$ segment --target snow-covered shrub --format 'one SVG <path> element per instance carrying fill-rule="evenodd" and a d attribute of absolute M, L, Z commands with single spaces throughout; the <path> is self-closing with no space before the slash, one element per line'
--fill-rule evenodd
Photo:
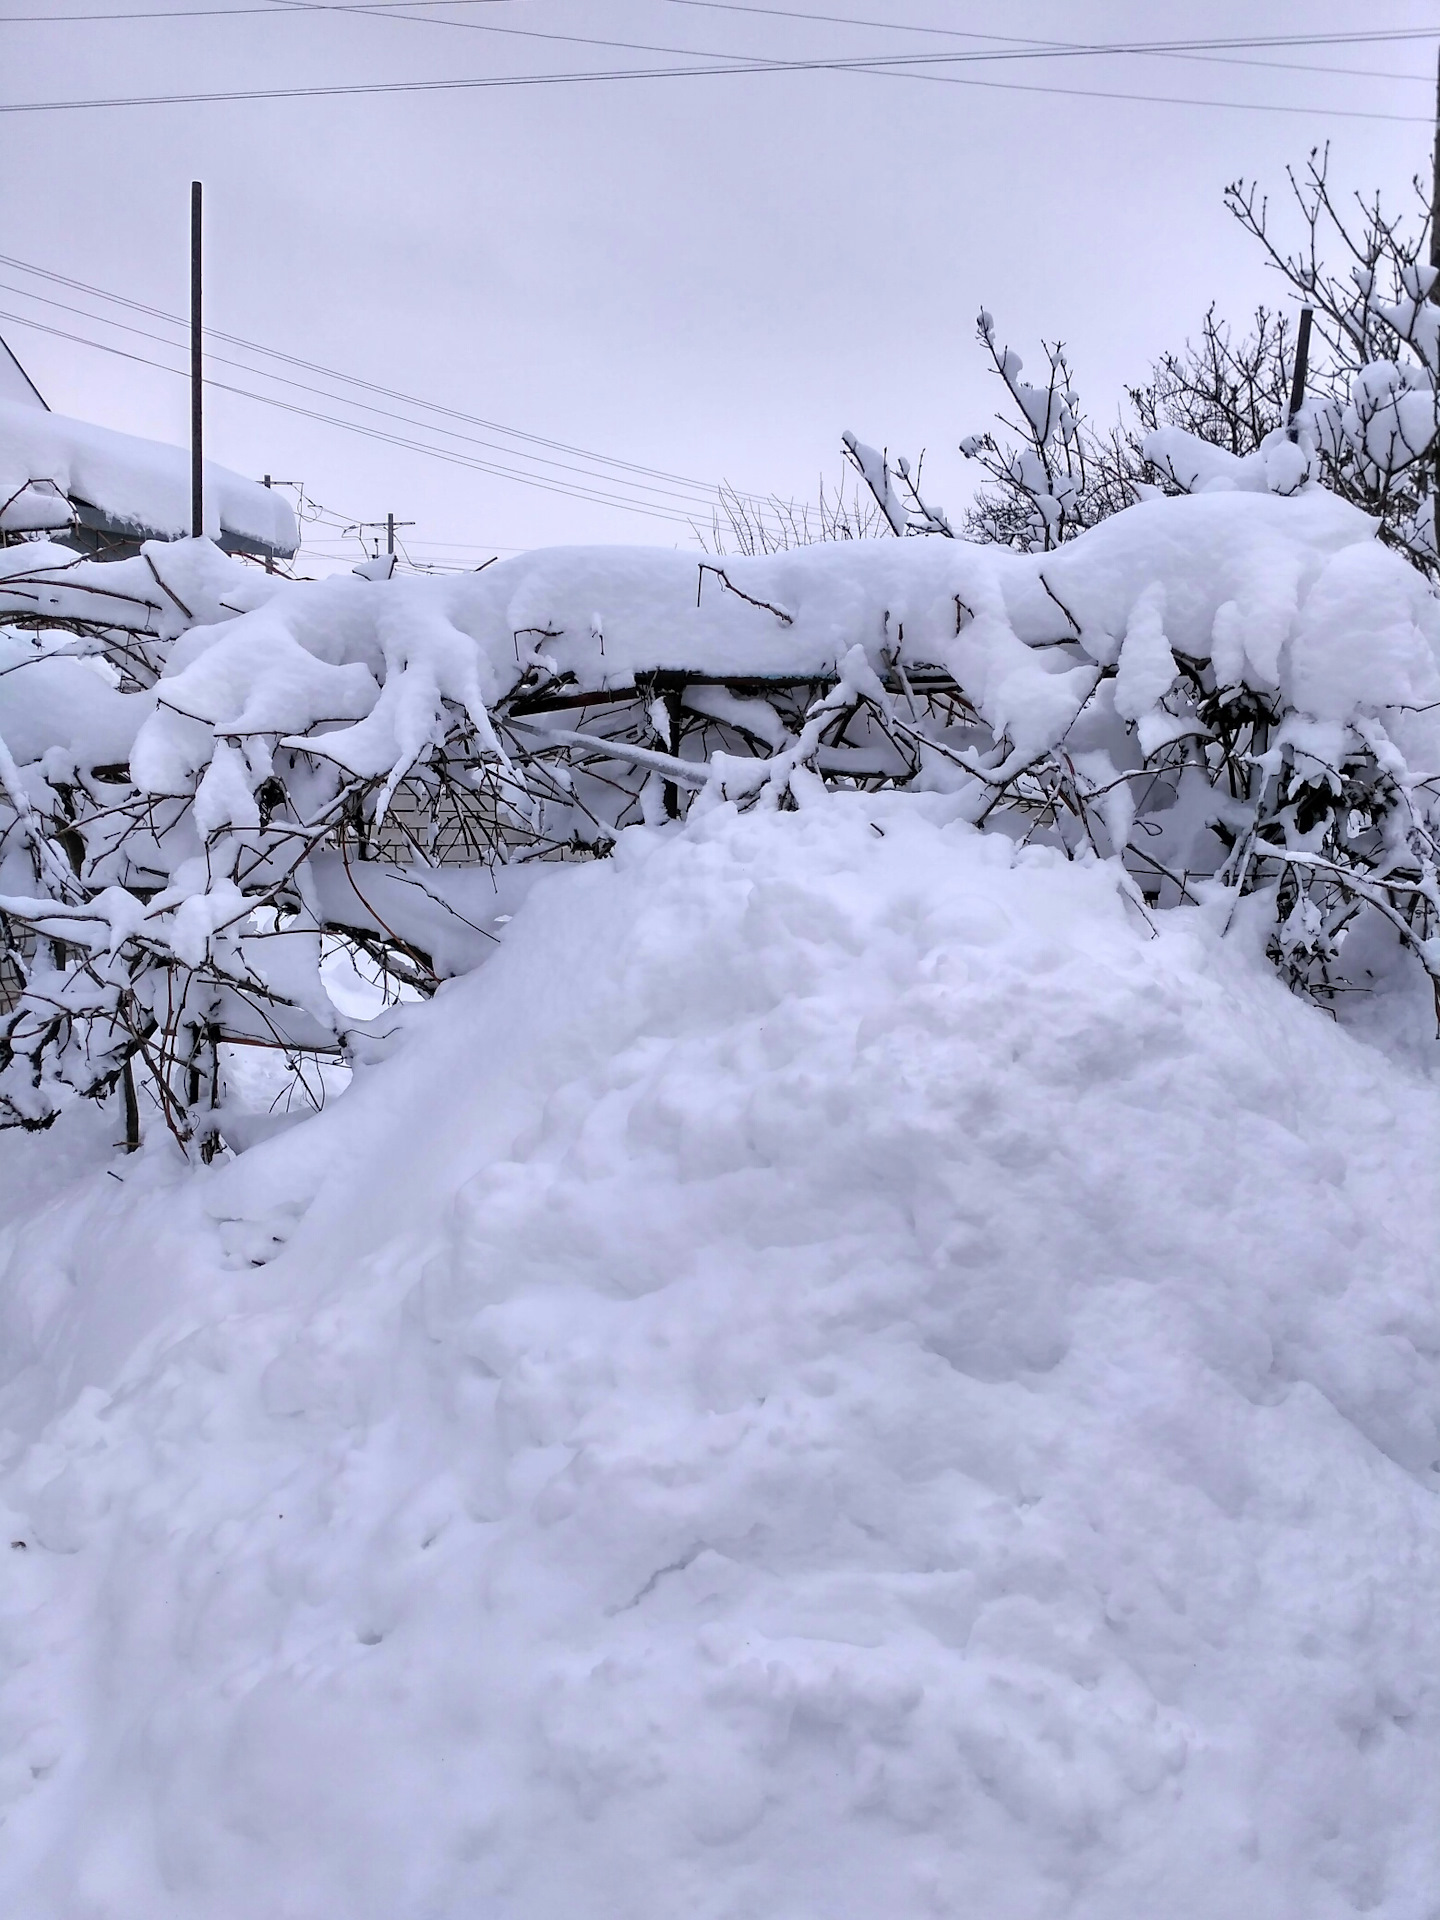
<path fill-rule="evenodd" d="M 1389 214 L 1378 197 L 1346 207 L 1337 201 L 1328 179 L 1326 152 L 1312 152 L 1302 175 L 1289 178 L 1301 231 L 1297 245 L 1276 236 L 1266 201 L 1251 183 L 1237 183 L 1227 190 L 1227 206 L 1260 246 L 1292 295 L 1313 308 L 1318 349 L 1312 356 L 1308 401 L 1300 420 L 1300 438 L 1312 448 L 1313 469 L 1328 487 L 1376 517 L 1383 537 L 1434 578 L 1440 570 L 1436 533 L 1440 502 L 1436 463 L 1440 418 L 1440 311 L 1432 297 L 1438 273 L 1430 263 L 1430 184 L 1414 181 L 1415 214 L 1409 219 Z M 1345 262 L 1340 272 L 1326 265 L 1328 255 Z"/>
<path fill-rule="evenodd" d="M 1277 237 L 1268 205 L 1252 182 L 1227 188 L 1226 207 L 1261 247 L 1296 302 L 1313 308 L 1314 324 L 1303 406 L 1290 418 L 1296 331 L 1286 315 L 1261 307 L 1239 339 L 1212 306 L 1197 340 L 1159 358 L 1146 381 L 1127 390 L 1128 412 L 1106 433 L 1084 414 L 1063 345 L 1045 343 L 1045 384 L 1025 381 L 1021 356 L 998 341 L 991 314 L 980 313 L 977 336 L 1006 392 L 997 427 L 962 439 L 961 450 L 986 476 L 960 527 L 965 537 L 1034 552 L 1049 551 L 1159 488 L 1167 494 L 1222 487 L 1289 493 L 1315 479 L 1377 520 L 1381 536 L 1430 577 L 1440 576 L 1440 307 L 1435 302 L 1437 271 L 1429 262 L 1429 189 L 1416 180 L 1417 214 L 1409 221 L 1389 215 L 1378 197 L 1348 210 L 1335 200 L 1323 151 L 1288 179 L 1301 230 L 1298 245 Z M 847 432 L 844 448 L 877 503 L 882 521 L 895 534 L 954 534 L 946 513 L 922 500 L 908 461 L 866 448 Z M 1327 253 L 1346 263 L 1339 273 L 1326 266 Z"/>
<path fill-rule="evenodd" d="M 149 546 L 135 561 L 95 564 L 37 542 L 0 553 L 0 875 L 7 983 L 0 1022 L 0 1118 L 44 1127 L 76 1096 L 124 1095 L 133 1138 L 139 1086 L 181 1141 L 213 1142 L 227 1127 L 226 1060 L 242 1045 L 352 1058 L 377 1044 L 376 1025 L 346 1019 L 323 985 L 322 959 L 337 939 L 411 994 L 476 965 L 540 861 L 603 856 L 628 824 L 661 825 L 693 808 L 810 805 L 829 788 L 942 790 L 980 827 L 1058 846 L 1076 860 L 1111 859 L 1138 912 L 1206 898 L 1268 918 L 1270 954 L 1288 982 L 1323 1003 L 1374 983 L 1402 945 L 1440 980 L 1435 851 L 1440 812 L 1440 610 L 1422 579 L 1354 509 L 1311 486 L 1295 498 L 1229 491 L 1141 504 L 1044 556 L 944 539 L 841 543 L 724 562 L 644 549 L 553 550 L 456 578 L 282 582 L 226 559 L 204 541 Z"/>

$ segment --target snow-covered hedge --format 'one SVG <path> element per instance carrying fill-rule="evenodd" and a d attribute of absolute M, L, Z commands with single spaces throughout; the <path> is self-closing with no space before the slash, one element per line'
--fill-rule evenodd
<path fill-rule="evenodd" d="M 415 991 L 475 965 L 535 861 L 602 855 L 629 823 L 660 825 L 692 808 L 819 805 L 828 787 L 940 789 L 978 826 L 1109 861 L 1140 913 L 1226 893 L 1269 917 L 1271 956 L 1292 985 L 1323 1002 L 1382 980 L 1399 944 L 1440 982 L 1435 853 L 1440 811 L 1440 611 L 1420 574 L 1376 540 L 1372 521 L 1309 487 L 1295 497 L 1229 492 L 1142 503 L 1047 555 L 949 541 L 859 542 L 723 561 L 638 549 L 555 549 L 452 579 L 273 580 L 197 541 L 149 547 L 134 561 L 92 564 L 37 541 L 0 551 L 0 898 L 8 982 L 0 1018 L 0 1118 L 43 1127 L 76 1096 L 124 1092 L 134 1133 L 139 1083 L 182 1141 L 224 1134 L 223 1050 L 233 1043 L 351 1053 L 373 1036 L 342 1016 L 321 982 L 325 946 L 341 938 Z"/>

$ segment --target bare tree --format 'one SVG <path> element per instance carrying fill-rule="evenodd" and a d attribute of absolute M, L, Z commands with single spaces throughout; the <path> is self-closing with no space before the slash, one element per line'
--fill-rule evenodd
<path fill-rule="evenodd" d="M 1269 434 L 1285 424 L 1293 359 L 1292 328 L 1286 316 L 1261 306 L 1256 309 L 1249 331 L 1237 342 L 1213 304 L 1204 317 L 1198 342 L 1187 341 L 1179 352 L 1166 352 L 1154 365 L 1148 382 L 1126 389 L 1133 420 L 1125 441 L 1138 473 L 1144 465 L 1143 437 L 1166 425 L 1176 427 L 1241 458 L 1255 451 Z"/>
<path fill-rule="evenodd" d="M 1159 358 L 1146 379 L 1130 387 L 1116 423 L 1103 430 L 1083 411 L 1068 356 L 1060 342 L 1043 343 L 1044 381 L 1026 381 L 1021 356 L 999 341 L 990 313 L 979 315 L 978 337 L 1005 392 L 995 427 L 961 440 L 961 451 L 981 468 L 984 480 L 961 525 L 965 538 L 1027 551 L 1048 551 L 1149 494 L 1218 485 L 1288 492 L 1316 479 L 1378 520 L 1382 538 L 1432 578 L 1440 576 L 1440 400 L 1440 310 L 1429 192 L 1417 177 L 1412 208 L 1393 215 L 1379 197 L 1337 196 L 1328 179 L 1328 151 L 1318 148 L 1288 180 L 1292 228 L 1288 238 L 1255 183 L 1236 182 L 1226 190 L 1226 207 L 1261 248 L 1296 302 L 1314 310 L 1314 334 L 1305 403 L 1295 421 L 1288 417 L 1296 332 L 1286 312 L 1262 305 L 1239 335 L 1212 304 L 1195 339 Z M 891 531 L 908 535 L 952 532 L 946 515 L 921 499 L 906 460 L 876 454 L 846 435 L 845 446 Z M 1222 460 L 1195 459 L 1195 447 L 1216 449 Z"/>
<path fill-rule="evenodd" d="M 1313 308 L 1320 349 L 1313 359 L 1307 423 L 1314 435 L 1321 479 L 1328 487 L 1379 519 L 1382 537 L 1433 578 L 1440 572 L 1436 459 L 1440 430 L 1436 383 L 1440 373 L 1440 311 L 1430 298 L 1438 276 L 1431 259 L 1431 195 L 1418 175 L 1412 183 L 1414 205 L 1406 214 L 1388 212 L 1379 196 L 1337 196 L 1328 179 L 1328 149 L 1316 149 L 1299 172 L 1288 171 L 1292 216 L 1298 216 L 1298 232 L 1283 236 L 1255 182 L 1237 181 L 1226 190 L 1226 205 L 1297 298 Z"/>

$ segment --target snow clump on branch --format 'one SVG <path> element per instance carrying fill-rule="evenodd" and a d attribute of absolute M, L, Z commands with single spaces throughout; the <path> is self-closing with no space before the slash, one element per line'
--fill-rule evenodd
<path fill-rule="evenodd" d="M 425 995 L 493 950 L 497 925 L 546 861 L 604 856 L 628 824 L 675 821 L 693 808 L 820 805 L 831 789 L 941 791 L 978 827 L 1107 862 L 1138 912 L 1203 902 L 1265 928 L 1270 957 L 1292 987 L 1328 1005 L 1387 980 L 1400 947 L 1440 982 L 1436 837 L 1440 824 L 1440 611 L 1420 575 L 1376 540 L 1373 522 L 1314 487 L 1295 496 L 1214 491 L 1138 505 L 1045 555 L 943 539 L 858 542 L 714 562 L 643 549 L 554 549 L 452 579 L 278 581 L 224 558 L 204 541 L 149 546 L 133 561 L 94 564 L 34 540 L 0 554 L 0 907 L 6 936 L 0 1017 L 0 1119 L 42 1128 L 81 1096 L 148 1101 L 180 1141 L 213 1152 L 235 1106 L 226 1063 L 243 1046 L 364 1059 L 387 1027 L 346 1017 L 327 991 L 321 964 L 338 943 L 396 991 Z"/>

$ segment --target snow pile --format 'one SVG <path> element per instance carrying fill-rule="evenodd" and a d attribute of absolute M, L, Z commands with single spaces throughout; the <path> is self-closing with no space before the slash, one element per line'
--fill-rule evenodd
<path fill-rule="evenodd" d="M 36 1920 L 427 1920 L 481 1914 L 568 1920 L 928 1920 L 1420 1917 L 1439 1883 L 1440 1395 L 1435 1091 L 1297 1000 L 1203 908 L 1145 921 L 1108 867 L 976 832 L 954 796 L 849 793 L 780 814 L 717 804 L 682 828 L 626 832 L 610 862 L 549 869 L 486 966 L 410 1014 L 401 1048 L 322 1115 L 228 1163 L 186 1170 L 166 1143 L 36 1200 L 68 1133 L 5 1140 L 14 1205 L 3 1280 L 4 1539 L 0 1910 Z"/>
<path fill-rule="evenodd" d="M 58 529 L 70 525 L 72 499 L 97 510 L 110 522 L 143 538 L 178 539 L 191 531 L 190 455 L 184 450 L 61 416 L 22 400 L 0 397 L 0 532 Z M 284 495 L 208 461 L 205 465 L 206 533 L 212 540 L 230 534 L 288 556 L 298 547 L 298 531 L 293 511 Z"/>

